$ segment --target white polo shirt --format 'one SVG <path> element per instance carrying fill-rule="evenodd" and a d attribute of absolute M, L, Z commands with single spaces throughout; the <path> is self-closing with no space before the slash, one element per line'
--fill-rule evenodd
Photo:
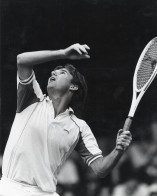
<path fill-rule="evenodd" d="M 84 160 L 88 165 L 97 158 L 102 157 L 102 153 L 98 146 L 95 138 L 86 122 L 77 118 L 71 108 L 68 109 L 54 118 L 54 108 L 51 100 L 43 94 L 33 72 L 31 76 L 26 80 L 22 81 L 17 77 L 17 110 L 8 141 L 4 153 L 2 171 L 3 176 L 16 181 L 40 187 L 42 191 L 51 192 L 56 192 L 57 176 L 61 166 L 74 149 L 76 149 Z"/>

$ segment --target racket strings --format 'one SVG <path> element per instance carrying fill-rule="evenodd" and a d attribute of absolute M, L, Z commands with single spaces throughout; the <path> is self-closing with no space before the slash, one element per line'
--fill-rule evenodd
<path fill-rule="evenodd" d="M 148 49 L 145 54 L 142 60 L 138 70 L 137 73 L 137 89 L 139 90 L 148 82 L 152 75 L 157 64 L 157 42 L 154 42 Z"/>

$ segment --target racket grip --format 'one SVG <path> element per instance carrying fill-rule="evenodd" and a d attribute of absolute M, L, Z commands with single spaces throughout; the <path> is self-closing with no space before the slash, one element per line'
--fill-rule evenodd
<path fill-rule="evenodd" d="M 132 117 L 128 117 L 125 121 L 123 128 L 123 131 L 126 131 L 130 129 L 132 122 Z"/>
<path fill-rule="evenodd" d="M 132 117 L 128 117 L 125 121 L 123 128 L 123 131 L 126 131 L 130 129 L 132 122 Z M 117 145 L 116 149 L 119 150 L 125 151 L 123 150 L 125 150 L 123 146 L 119 144 L 120 145 Z"/>

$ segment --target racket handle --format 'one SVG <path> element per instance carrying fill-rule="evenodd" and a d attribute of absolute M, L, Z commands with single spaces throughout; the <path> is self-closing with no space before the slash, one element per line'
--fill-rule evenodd
<path fill-rule="evenodd" d="M 129 130 L 132 123 L 132 117 L 128 117 L 125 121 L 123 128 L 123 131 L 125 131 Z"/>
<path fill-rule="evenodd" d="M 123 128 L 123 131 L 126 131 L 130 129 L 132 122 L 132 117 L 128 117 L 125 121 Z M 116 149 L 124 151 L 125 149 L 124 150 L 123 146 L 119 145 L 117 145 Z"/>

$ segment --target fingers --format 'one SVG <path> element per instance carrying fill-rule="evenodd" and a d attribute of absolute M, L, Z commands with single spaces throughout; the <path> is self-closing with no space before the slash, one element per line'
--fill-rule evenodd
<path fill-rule="evenodd" d="M 130 144 L 130 142 L 128 141 L 123 142 L 125 141 L 119 141 L 118 140 L 117 145 L 121 145 L 125 147 L 128 147 Z"/>
<path fill-rule="evenodd" d="M 117 142 L 117 146 L 119 147 L 119 146 L 124 150 L 125 150 L 129 147 L 130 143 L 131 142 Z"/>
<path fill-rule="evenodd" d="M 82 54 L 81 50 L 77 47 L 75 49 L 81 56 Z"/>
<path fill-rule="evenodd" d="M 124 139 L 132 139 L 132 136 L 130 135 L 122 134 L 118 136 L 119 138 Z"/>
<path fill-rule="evenodd" d="M 121 140 L 125 141 L 123 140 L 127 140 L 131 141 L 132 140 L 132 136 L 130 132 L 128 134 L 128 131 L 124 131 L 126 132 L 123 132 L 119 135 L 118 135 L 117 139 Z"/>
<path fill-rule="evenodd" d="M 78 44 L 74 44 L 74 48 L 77 52 L 78 50 L 80 55 L 81 54 L 87 55 L 88 53 L 87 49 L 88 50 L 90 50 L 89 46 L 85 44 L 83 45 Z"/>
<path fill-rule="evenodd" d="M 121 128 L 120 130 L 119 130 L 117 135 L 121 135 L 123 131 Z"/>
<path fill-rule="evenodd" d="M 84 44 L 83 46 L 88 50 L 90 50 L 90 47 L 88 45 Z"/>
<path fill-rule="evenodd" d="M 66 57 L 67 58 L 73 60 L 88 59 L 90 58 L 90 55 L 88 54 L 88 50 L 90 50 L 89 46 L 85 44 L 81 45 L 77 43 L 78 44 L 74 44 L 69 47 L 65 49 L 64 50 L 64 54 Z"/>
<path fill-rule="evenodd" d="M 132 140 L 132 136 L 130 131 L 127 131 L 119 130 L 117 136 L 116 146 L 119 147 L 116 149 L 121 149 L 126 150 L 130 144 Z"/>
<path fill-rule="evenodd" d="M 80 45 L 79 47 L 81 51 L 85 54 L 89 54 L 88 53 L 86 49 L 83 45 Z"/>
<path fill-rule="evenodd" d="M 89 55 L 85 54 L 84 54 L 79 58 L 82 59 L 80 58 L 85 59 L 89 59 L 91 57 Z"/>
<path fill-rule="evenodd" d="M 121 129 L 119 130 L 117 135 L 120 136 L 132 136 L 130 131 L 124 131 Z"/>

